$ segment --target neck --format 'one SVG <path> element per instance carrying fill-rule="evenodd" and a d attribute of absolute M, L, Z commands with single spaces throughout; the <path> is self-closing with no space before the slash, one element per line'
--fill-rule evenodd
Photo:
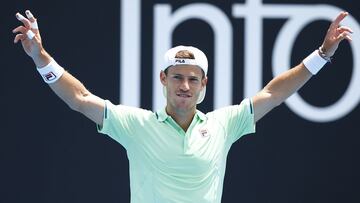
<path fill-rule="evenodd" d="M 169 109 L 169 104 L 166 108 L 166 110 L 167 114 L 171 116 L 178 125 L 186 132 L 190 125 L 192 121 L 196 111 L 196 108 L 193 109 L 188 111 L 178 110 L 174 110 L 170 108 Z"/>

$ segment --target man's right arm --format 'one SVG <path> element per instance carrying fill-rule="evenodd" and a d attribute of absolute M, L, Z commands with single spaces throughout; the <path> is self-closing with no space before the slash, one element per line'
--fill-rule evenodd
<path fill-rule="evenodd" d="M 81 113 L 102 127 L 104 108 L 105 110 L 105 101 L 102 99 L 92 94 L 85 88 L 83 84 L 69 73 L 65 71 L 61 78 L 57 81 L 55 83 L 49 84 L 50 88 L 72 109 Z"/>
<path fill-rule="evenodd" d="M 101 126 L 103 121 L 103 114 L 105 107 L 105 101 L 89 92 L 81 82 L 69 73 L 65 71 L 60 78 L 60 79 L 53 83 L 49 84 L 50 87 L 70 108 L 83 114 L 88 118 L 93 121 L 97 124 Z"/>
<path fill-rule="evenodd" d="M 102 125 L 103 119 L 103 115 L 105 107 L 105 101 L 89 92 L 82 83 L 65 70 L 57 81 L 49 84 L 50 88 L 72 109 L 81 113 L 93 121 L 97 124 Z M 28 19 L 24 17 L 18 13 L 16 16 L 24 25 L 18 27 L 13 30 L 14 33 L 18 33 L 14 39 L 14 43 L 21 41 L 23 47 L 25 52 L 31 57 L 36 65 L 39 69 L 43 68 L 52 62 L 53 60 L 49 54 L 45 50 L 42 45 L 40 34 L 36 24 L 36 26 L 32 26 L 37 21 L 28 10 L 26 12 Z M 28 34 L 29 30 L 35 35 L 31 38 Z"/>

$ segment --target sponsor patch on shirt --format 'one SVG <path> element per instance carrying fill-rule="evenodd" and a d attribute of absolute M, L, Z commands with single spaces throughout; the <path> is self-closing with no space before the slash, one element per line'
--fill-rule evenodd
<path fill-rule="evenodd" d="M 210 135 L 209 131 L 205 128 L 203 129 L 199 129 L 200 135 L 203 137 L 209 137 Z"/>

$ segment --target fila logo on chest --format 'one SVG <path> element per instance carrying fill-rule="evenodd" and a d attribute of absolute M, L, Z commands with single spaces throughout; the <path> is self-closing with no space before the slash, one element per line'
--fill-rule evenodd
<path fill-rule="evenodd" d="M 204 137 L 209 137 L 210 135 L 210 133 L 208 129 L 206 128 L 202 128 L 198 130 L 200 131 L 199 132 L 201 136 L 201 137 L 206 138 Z"/>

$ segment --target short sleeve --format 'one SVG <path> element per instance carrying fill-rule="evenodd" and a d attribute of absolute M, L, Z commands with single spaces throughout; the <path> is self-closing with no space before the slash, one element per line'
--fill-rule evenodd
<path fill-rule="evenodd" d="M 137 136 L 137 129 L 141 126 L 147 115 L 152 114 L 152 112 L 139 108 L 122 105 L 113 105 L 110 101 L 106 100 L 105 103 L 105 107 L 103 117 L 103 122 L 102 126 L 97 125 L 97 129 L 99 133 L 105 134 L 109 136 L 116 141 L 122 145 L 127 149 Z"/>
<path fill-rule="evenodd" d="M 247 134 L 254 133 L 256 128 L 254 117 L 254 113 L 252 100 L 248 98 L 242 101 L 239 105 L 234 105 L 218 109 L 213 112 L 212 113 L 215 119 L 223 126 L 226 133 L 226 142 L 231 144 L 238 140 L 242 136 Z"/>

